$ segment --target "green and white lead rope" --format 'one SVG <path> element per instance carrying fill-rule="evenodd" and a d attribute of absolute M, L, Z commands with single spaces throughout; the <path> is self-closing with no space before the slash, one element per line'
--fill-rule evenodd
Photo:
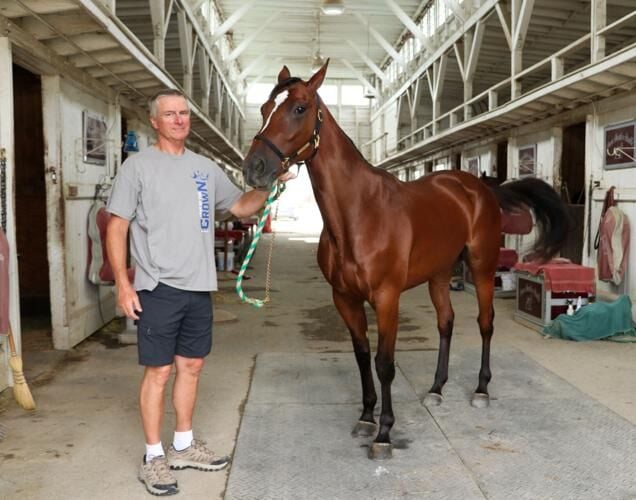
<path fill-rule="evenodd" d="M 267 200 L 249 249 L 244 259 L 236 280 L 236 289 L 237 293 L 243 302 L 249 303 L 258 308 L 262 308 L 270 299 L 269 293 L 271 282 L 271 263 L 275 236 L 275 232 L 272 233 L 268 258 L 266 274 L 265 295 L 264 299 L 249 298 L 245 294 L 242 288 L 243 278 L 261 235 L 268 216 L 271 214 L 271 206 L 278 198 L 285 188 L 284 183 L 278 183 L 273 185 Z"/>

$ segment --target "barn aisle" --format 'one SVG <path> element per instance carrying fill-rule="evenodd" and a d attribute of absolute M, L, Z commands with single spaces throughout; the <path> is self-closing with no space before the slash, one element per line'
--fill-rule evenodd
<path fill-rule="evenodd" d="M 274 249 L 272 303 L 260 310 L 240 303 L 233 290 L 234 281 L 224 281 L 215 296 L 216 306 L 237 316 L 238 320 L 215 325 L 213 352 L 204 369 L 194 432 L 222 453 L 235 453 L 231 470 L 207 474 L 191 470 L 177 472 L 182 498 L 268 498 L 252 489 L 257 477 L 275 481 L 294 476 L 299 488 L 269 491 L 269 482 L 259 483 L 265 492 L 283 492 L 277 499 L 302 499 L 329 491 L 329 498 L 356 498 L 345 486 L 374 499 L 379 484 L 392 486 L 416 499 L 437 491 L 439 498 L 511 498 L 508 473 L 529 474 L 524 468 L 533 465 L 531 480 L 542 488 L 543 497 L 566 498 L 627 498 L 636 494 L 622 478 L 635 463 L 624 453 L 630 443 L 633 449 L 636 418 L 636 345 L 606 342 L 578 343 L 547 339 L 512 320 L 513 300 L 497 299 L 491 408 L 480 413 L 470 407 L 465 394 L 475 385 L 480 341 L 476 326 L 474 296 L 464 292 L 451 292 L 457 319 L 445 403 L 430 413 L 419 401 L 431 382 L 437 346 L 437 332 L 426 286 L 403 294 L 397 357 L 395 458 L 378 464 L 365 458 L 368 439 L 350 437 L 350 431 L 358 412 L 360 390 L 349 335 L 331 303 L 331 294 L 316 264 L 316 232 L 303 233 L 302 222 L 280 222 Z M 39 372 L 29 380 L 39 409 L 32 413 L 23 412 L 6 395 L 0 403 L 0 488 L 3 498 L 49 499 L 53 498 L 104 499 L 149 497 L 135 477 L 143 449 L 136 399 L 141 370 L 136 363 L 136 347 L 116 344 L 116 331 L 102 331 L 61 357 L 52 350 L 48 369 L 43 368 L 47 352 L 40 352 Z M 262 297 L 268 235 L 258 249 L 245 289 L 249 296 Z M 330 479 L 325 483 L 320 475 L 337 466 L 356 475 L 356 481 Z M 432 473 L 438 468 L 454 472 L 451 485 L 433 481 Z M 169 442 L 174 415 L 170 410 L 164 426 L 163 442 Z M 602 472 L 615 480 L 592 481 Z M 571 490 L 575 480 L 588 490 Z M 371 343 L 375 344 L 376 328 L 370 326 Z M 545 477 L 548 464 L 553 465 L 553 476 Z M 622 470 L 610 467 L 622 458 Z"/>

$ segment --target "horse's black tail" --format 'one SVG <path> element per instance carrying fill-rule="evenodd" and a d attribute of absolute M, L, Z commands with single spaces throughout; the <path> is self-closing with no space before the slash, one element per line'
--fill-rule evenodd
<path fill-rule="evenodd" d="M 519 180 L 513 181 L 497 186 L 491 187 L 497 198 L 501 208 L 505 211 L 517 208 L 522 209 L 526 206 L 533 210 L 538 231 L 538 235 L 533 248 L 533 257 L 539 260 L 546 261 L 555 256 L 566 242 L 570 226 L 570 217 L 568 209 L 556 191 L 548 183 L 536 178 L 529 177 Z"/>

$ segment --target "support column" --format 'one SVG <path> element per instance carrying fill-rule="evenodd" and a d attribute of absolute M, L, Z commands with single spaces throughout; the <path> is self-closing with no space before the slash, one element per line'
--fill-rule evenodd
<path fill-rule="evenodd" d="M 489 111 L 491 111 L 495 109 L 498 105 L 498 95 L 497 91 L 489 90 L 488 93 L 488 107 Z"/>
<path fill-rule="evenodd" d="M 21 349 L 18 267 L 15 227 L 13 179 L 15 170 L 14 155 L 14 127 L 12 61 L 11 43 L 7 37 L 0 37 L 0 72 L 3 76 L 0 80 L 0 152 L 3 156 L 6 163 L 6 219 L 7 223 L 6 234 L 10 250 L 9 265 L 9 317 L 13 331 L 17 351 Z M 0 355 L 0 390 L 12 384 L 12 378 L 11 371 L 8 366 L 9 352 L 7 338 L 3 334 L 0 338 L 2 345 L 2 351 Z"/>
<path fill-rule="evenodd" d="M 511 99 L 513 100 L 517 98 L 521 95 L 522 89 L 522 85 L 521 81 L 517 79 L 516 75 L 522 71 L 522 55 L 523 51 L 522 48 L 516 48 L 511 51 Z"/>
<path fill-rule="evenodd" d="M 485 24 L 480 21 L 475 26 L 474 32 L 465 32 L 463 39 L 463 52 L 460 48 L 457 43 L 453 46 L 463 83 L 464 115 L 464 122 L 472 118 L 473 114 L 471 105 L 467 104 L 473 97 L 473 91 L 474 77 L 481 48 L 483 37 L 485 30 Z"/>
<path fill-rule="evenodd" d="M 434 62 L 432 66 L 432 71 L 427 70 L 427 76 L 432 103 L 432 117 L 433 127 L 432 134 L 437 135 L 439 127 L 437 119 L 441 113 L 441 97 L 447 60 L 447 56 L 443 54 L 440 59 Z"/>
<path fill-rule="evenodd" d="M 186 93 L 191 97 L 193 90 L 193 72 L 194 58 L 196 55 L 197 45 L 197 36 L 193 34 L 193 28 L 185 12 L 182 11 L 177 14 L 178 23 L 179 41 L 181 58 L 183 73 L 183 86 Z"/>
<path fill-rule="evenodd" d="M 551 60 L 551 80 L 556 81 L 564 75 L 564 57 L 552 57 Z"/>
<path fill-rule="evenodd" d="M 209 103 L 211 83 L 211 64 L 204 50 L 200 50 L 198 53 L 201 91 L 201 106 L 202 110 L 206 116 L 209 115 Z"/>
<path fill-rule="evenodd" d="M 167 10 L 165 0 L 148 0 L 150 10 L 153 35 L 153 54 L 159 63 L 163 68 L 165 65 L 165 38 L 167 33 L 168 23 L 171 13 L 173 2 L 173 0 L 169 0 L 168 8 Z"/>
<path fill-rule="evenodd" d="M 591 63 L 595 63 L 605 57 L 606 41 L 604 35 L 600 35 L 597 33 L 607 25 L 607 0 L 591 0 Z"/>
<path fill-rule="evenodd" d="M 70 338 L 71 332 L 69 327 L 68 308 L 68 296 L 66 282 L 66 256 L 64 234 L 65 219 L 63 202 L 62 183 L 54 183 L 47 180 L 46 187 L 47 222 L 48 231 L 47 242 L 48 251 L 50 289 L 55 291 L 51 293 L 51 315 L 53 343 L 56 349 L 69 349 L 72 345 Z M 45 153 L 45 166 L 46 170 L 53 169 L 58 173 L 62 172 L 63 160 L 62 140 L 63 120 L 63 96 L 61 86 L 61 76 L 42 76 L 43 127 L 44 131 Z"/>
<path fill-rule="evenodd" d="M 535 0 L 511 0 L 510 5 L 510 13 L 509 20 L 500 3 L 494 6 L 498 16 L 511 53 L 511 101 L 517 98 L 521 95 L 522 89 L 522 84 L 516 77 L 523 70 L 522 61 L 523 49 L 528 28 Z"/>

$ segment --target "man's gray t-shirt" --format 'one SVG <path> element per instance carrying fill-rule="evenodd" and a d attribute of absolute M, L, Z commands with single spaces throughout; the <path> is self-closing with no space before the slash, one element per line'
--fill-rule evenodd
<path fill-rule="evenodd" d="M 242 193 L 213 161 L 186 149 L 183 155 L 174 156 L 163 152 L 154 147 L 150 147 L 126 159 L 122 165 L 114 181 L 107 208 L 109 212 L 130 221 L 131 251 L 136 263 L 134 287 L 138 290 L 153 290 L 159 282 L 180 289 L 195 291 L 217 290 L 217 283 L 214 253 L 214 211 L 228 211 Z"/>

